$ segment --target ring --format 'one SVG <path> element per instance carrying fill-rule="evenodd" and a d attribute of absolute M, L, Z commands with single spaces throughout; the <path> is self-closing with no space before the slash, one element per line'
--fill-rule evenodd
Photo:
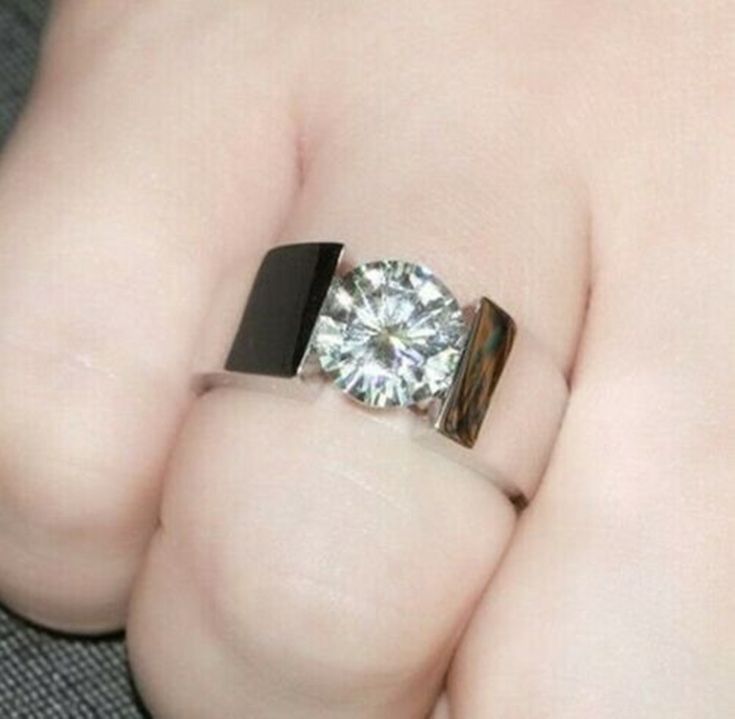
<path fill-rule="evenodd" d="M 199 390 L 203 392 L 218 386 L 235 384 L 246 375 L 307 379 L 319 375 L 330 379 L 346 396 L 376 411 L 399 407 L 411 408 L 428 420 L 438 436 L 448 439 L 464 453 L 476 445 L 492 400 L 516 344 L 517 327 L 510 315 L 485 296 L 472 307 L 462 308 L 445 284 L 424 266 L 400 260 L 376 260 L 348 268 L 343 267 L 344 244 L 327 242 L 280 245 L 267 252 L 257 273 L 223 371 L 208 372 L 200 376 Z M 525 504 L 525 492 L 508 479 L 495 482 L 517 504 Z"/>

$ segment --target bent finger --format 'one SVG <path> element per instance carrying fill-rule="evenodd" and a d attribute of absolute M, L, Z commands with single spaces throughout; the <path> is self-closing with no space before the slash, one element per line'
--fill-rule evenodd
<path fill-rule="evenodd" d="M 207 34 L 220 39 L 216 54 L 188 49 L 192 17 L 187 12 L 173 20 L 162 6 L 97 9 L 74 3 L 61 5 L 49 35 L 36 92 L 0 168 L 0 508 L 0 598 L 22 614 L 60 629 L 99 630 L 121 626 L 132 579 L 156 522 L 161 470 L 189 398 L 189 377 L 202 324 L 224 272 L 235 262 L 242 262 L 272 234 L 289 199 L 294 166 L 283 92 L 264 78 L 277 74 L 270 66 L 259 69 L 248 82 L 218 77 L 219 62 L 233 63 L 243 54 L 232 30 L 216 13 L 206 16 Z"/>

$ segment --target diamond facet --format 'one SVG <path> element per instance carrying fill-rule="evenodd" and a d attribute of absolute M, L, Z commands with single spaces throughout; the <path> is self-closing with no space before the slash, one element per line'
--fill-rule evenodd
<path fill-rule="evenodd" d="M 451 385 L 466 340 L 467 330 L 459 304 L 446 287 L 426 267 L 401 261 L 375 261 L 358 266 L 342 278 L 335 279 L 325 301 L 314 331 L 311 346 L 323 369 L 341 389 L 363 403 L 376 407 L 424 405 L 433 398 L 443 397 Z"/>

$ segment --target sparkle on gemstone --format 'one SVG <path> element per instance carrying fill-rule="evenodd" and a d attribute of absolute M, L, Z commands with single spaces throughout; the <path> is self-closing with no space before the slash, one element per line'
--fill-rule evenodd
<path fill-rule="evenodd" d="M 466 340 L 467 330 L 459 304 L 446 287 L 425 267 L 400 261 L 377 261 L 360 265 L 343 277 L 335 280 L 326 299 L 314 331 L 311 346 L 323 369 L 339 387 L 359 401 L 374 407 L 424 405 L 433 398 L 442 397 L 450 387 Z"/>

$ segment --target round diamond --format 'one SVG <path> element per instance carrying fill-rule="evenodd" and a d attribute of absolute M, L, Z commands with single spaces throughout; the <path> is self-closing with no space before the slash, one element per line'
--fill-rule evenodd
<path fill-rule="evenodd" d="M 314 331 L 312 347 L 323 369 L 341 389 L 363 403 L 377 407 L 424 405 L 431 399 L 445 394 L 452 382 L 466 338 L 467 331 L 459 304 L 446 287 L 425 267 L 400 261 L 377 261 L 360 265 L 340 279 L 335 279 L 325 301 Z"/>

